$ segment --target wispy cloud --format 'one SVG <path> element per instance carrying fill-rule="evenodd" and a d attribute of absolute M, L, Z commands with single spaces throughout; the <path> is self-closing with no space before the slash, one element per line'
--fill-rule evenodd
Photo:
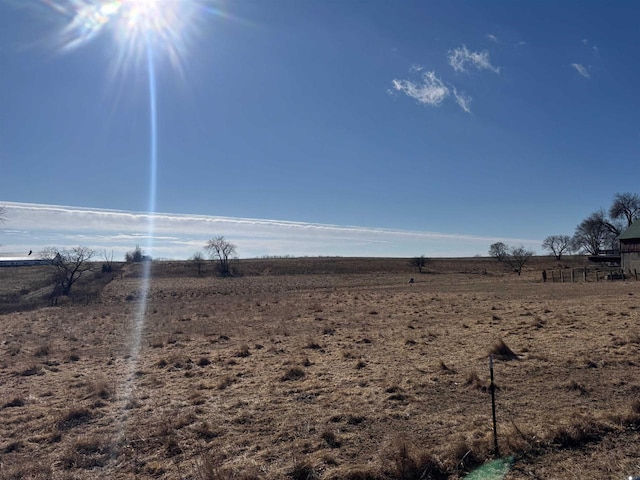
<path fill-rule="evenodd" d="M 589 48 L 596 56 L 599 56 L 599 49 L 597 45 L 593 44 L 590 43 L 588 39 L 583 39 L 582 42 L 582 44 Z"/>
<path fill-rule="evenodd" d="M 469 235 L 321 224 L 276 220 L 160 213 L 152 215 L 148 213 L 23 203 L 3 202 L 6 207 L 11 230 L 0 227 L 0 256 L 25 255 L 30 250 L 37 252 L 48 246 L 67 247 L 83 245 L 100 250 L 112 250 L 120 258 L 137 244 L 143 245 L 148 236 L 149 220 L 153 217 L 155 228 L 153 235 L 153 251 L 148 253 L 155 257 L 186 259 L 203 248 L 208 239 L 221 234 L 237 245 L 240 256 L 246 258 L 267 255 L 311 255 L 407 257 L 425 252 L 434 257 L 467 256 L 487 253 L 490 244 L 499 241 L 523 245 L 535 250 L 541 245 L 539 240 L 495 238 Z"/>
<path fill-rule="evenodd" d="M 471 114 L 470 104 L 472 100 L 470 96 L 466 95 L 464 92 L 458 92 L 455 86 L 453 90 L 456 103 L 466 112 Z"/>
<path fill-rule="evenodd" d="M 487 70 L 492 71 L 498 75 L 501 69 L 492 65 L 490 60 L 488 51 L 476 52 L 468 50 L 465 44 L 462 46 L 449 51 L 448 60 L 451 67 L 457 72 L 467 72 L 467 68 L 470 66 L 475 68 L 478 70 Z"/>
<path fill-rule="evenodd" d="M 590 78 L 590 75 L 587 68 L 581 64 L 576 63 L 572 63 L 571 66 L 582 76 L 586 78 Z"/>
<path fill-rule="evenodd" d="M 417 82 L 413 82 L 409 80 L 402 80 L 394 79 L 392 82 L 393 88 L 397 91 L 401 92 L 414 99 L 421 104 L 432 106 L 439 106 L 450 94 L 449 88 L 437 77 L 433 71 L 423 73 L 421 79 Z M 414 65 L 411 70 L 417 71 Z"/>
<path fill-rule="evenodd" d="M 499 43 L 498 39 L 495 35 L 491 34 L 487 34 L 486 37 L 491 41 L 495 43 Z"/>

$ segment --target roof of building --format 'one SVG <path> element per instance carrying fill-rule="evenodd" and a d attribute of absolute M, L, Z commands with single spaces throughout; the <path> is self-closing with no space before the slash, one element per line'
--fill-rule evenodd
<path fill-rule="evenodd" d="M 619 237 L 619 241 L 620 240 L 640 239 L 640 219 L 636 219 Z"/>

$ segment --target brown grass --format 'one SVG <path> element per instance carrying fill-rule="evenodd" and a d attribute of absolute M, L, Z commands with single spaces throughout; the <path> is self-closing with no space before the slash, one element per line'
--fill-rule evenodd
<path fill-rule="evenodd" d="M 638 282 L 542 284 L 539 271 L 532 268 L 518 277 L 488 259 L 432 260 L 429 274 L 416 276 L 405 260 L 395 264 L 393 259 L 268 259 L 238 264 L 245 276 L 222 279 L 196 275 L 181 264 L 155 265 L 138 353 L 132 352 L 135 311 L 141 281 L 135 265 L 104 287 L 97 303 L 80 303 L 0 314 L 0 430 L 1 478 L 64 478 L 255 479 L 390 480 L 402 478 L 458 478 L 492 456 L 491 406 L 488 391 L 488 354 L 494 354 L 500 454 L 516 454 L 516 467 L 509 478 L 620 478 L 639 473 L 640 387 Z"/>

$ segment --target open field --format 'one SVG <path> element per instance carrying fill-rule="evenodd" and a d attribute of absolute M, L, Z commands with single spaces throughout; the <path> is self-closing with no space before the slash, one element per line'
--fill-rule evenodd
<path fill-rule="evenodd" d="M 267 259 L 239 264 L 243 276 L 224 279 L 197 275 L 188 263 L 154 267 L 146 305 L 141 305 L 140 265 L 128 266 L 101 290 L 99 301 L 0 314 L 0 479 L 78 479 L 343 479 L 456 478 L 492 456 L 491 404 L 488 389 L 488 356 L 501 341 L 505 344 L 495 351 L 499 453 L 516 455 L 516 462 L 507 479 L 623 479 L 640 471 L 640 282 L 541 283 L 540 268 L 555 268 L 557 261 L 538 259 L 519 277 L 490 259 L 433 260 L 420 275 L 401 259 Z M 11 271 L 4 269 L 1 289 L 8 289 Z M 28 281 L 17 289 L 28 293 Z"/>

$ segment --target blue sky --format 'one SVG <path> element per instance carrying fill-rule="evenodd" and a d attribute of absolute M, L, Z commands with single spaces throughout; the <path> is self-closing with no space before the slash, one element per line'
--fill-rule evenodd
<path fill-rule="evenodd" d="M 640 29 L 640 3 L 634 2 L 287 1 L 246 1 L 130 0 L 121 2 L 0 0 L 0 204 L 7 205 L 9 222 L 0 227 L 0 251 L 19 250 L 23 244 L 95 243 L 107 247 L 120 235 L 150 236 L 142 214 L 137 230 L 114 222 L 86 224 L 87 211 L 102 219 L 105 212 L 164 212 L 167 218 L 226 218 L 228 223 L 209 224 L 192 238 L 177 222 L 165 238 L 183 239 L 187 246 L 164 244 L 159 256 L 182 257 L 192 254 L 201 240 L 220 234 L 239 243 L 239 256 L 273 254 L 413 256 L 459 256 L 485 254 L 495 239 L 536 249 L 547 234 L 572 234 L 576 225 L 592 211 L 609 206 L 615 193 L 640 191 Z M 154 198 L 150 170 L 150 98 L 149 67 L 141 36 L 126 28 L 121 18 L 127 4 L 155 8 L 166 27 L 152 42 L 157 122 L 157 173 Z M 312 228 L 317 241 L 324 224 L 333 226 L 332 242 L 323 243 L 287 235 L 288 230 L 240 232 L 230 227 L 243 219 L 273 220 L 270 229 L 287 222 Z M 91 38 L 80 37 L 74 26 L 81 7 L 121 6 Z M 36 213 L 51 206 L 65 206 L 65 223 L 33 224 Z M 376 232 L 418 234 L 412 241 L 393 235 L 380 244 Z M 353 230 L 338 227 L 357 226 L 360 237 L 351 244 Z"/>

